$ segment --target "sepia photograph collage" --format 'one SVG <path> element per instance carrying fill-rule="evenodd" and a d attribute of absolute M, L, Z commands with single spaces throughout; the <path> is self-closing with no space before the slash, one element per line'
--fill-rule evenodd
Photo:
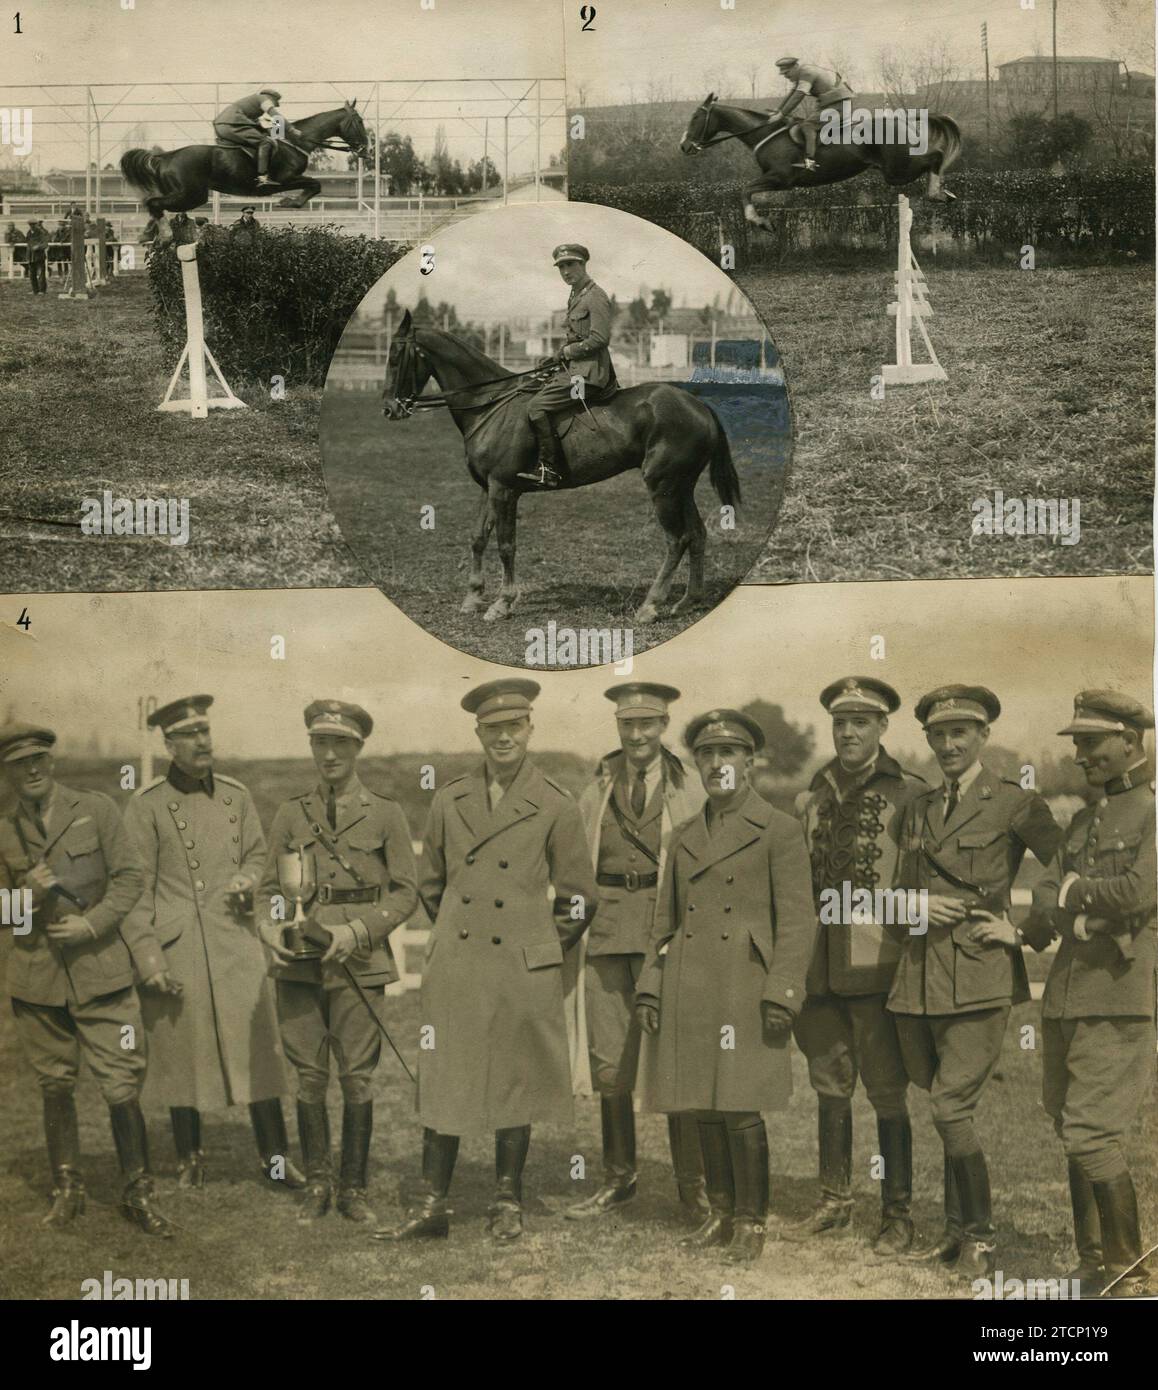
<path fill-rule="evenodd" d="M 30 1 L 3 23 L 0 137 L 0 1288 L 29 1359 L 163 1372 L 214 1359 L 190 1346 L 185 1302 L 212 1302 L 239 1363 L 271 1373 L 333 1366 L 330 1338 L 305 1337 L 297 1311 L 384 1302 L 786 1302 L 807 1338 L 845 1328 L 823 1364 L 854 1369 L 891 1302 L 945 1364 L 1137 1365 L 1158 1283 L 1158 849 L 1155 822 L 1155 12 L 1142 0 L 458 0 Z M 270 1318 L 261 1349 L 244 1345 L 254 1303 Z"/>

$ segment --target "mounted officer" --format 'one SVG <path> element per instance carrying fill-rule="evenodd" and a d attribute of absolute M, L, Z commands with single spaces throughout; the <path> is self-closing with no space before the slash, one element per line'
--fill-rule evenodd
<path fill-rule="evenodd" d="M 301 132 L 289 123 L 279 110 L 281 94 L 270 86 L 232 103 L 221 111 L 212 124 L 220 142 L 227 145 L 240 146 L 257 157 L 256 189 L 276 187 L 276 182 L 269 174 L 271 158 L 279 140 L 291 136 L 300 136 Z"/>
<path fill-rule="evenodd" d="M 613 313 L 608 295 L 587 275 L 588 249 L 580 244 L 561 244 L 553 250 L 553 261 L 571 291 L 566 308 L 566 341 L 558 354 L 540 359 L 539 369 L 560 368 L 530 399 L 527 417 L 538 443 L 539 470 L 518 473 L 518 477 L 545 489 L 558 488 L 565 480 L 557 465 L 562 464 L 560 445 L 552 424 L 552 415 L 573 408 L 577 400 L 598 401 L 617 387 L 609 349 Z M 577 388 L 575 378 L 582 379 Z M 581 397 L 572 393 L 580 389 Z"/>
<path fill-rule="evenodd" d="M 798 58 L 786 57 L 777 60 L 776 65 L 783 76 L 794 84 L 792 92 L 771 112 L 772 116 L 787 117 L 809 94 L 813 97 L 821 111 L 853 99 L 855 94 L 840 74 L 815 66 L 802 64 Z M 805 158 L 791 166 L 812 171 L 819 167 L 815 159 L 820 122 L 818 114 L 796 119 L 790 123 L 793 128 L 799 128 L 803 135 L 805 146 Z"/>

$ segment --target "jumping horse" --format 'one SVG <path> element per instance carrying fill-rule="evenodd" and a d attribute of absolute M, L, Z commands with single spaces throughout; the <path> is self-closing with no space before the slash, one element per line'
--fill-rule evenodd
<path fill-rule="evenodd" d="M 151 152 L 140 148 L 127 151 L 119 163 L 126 180 L 141 192 L 150 215 L 156 218 L 167 212 L 189 211 L 206 203 L 211 190 L 236 196 L 267 197 L 272 190 L 256 188 L 257 170 L 255 152 L 236 145 L 190 145 L 170 152 Z M 277 140 L 269 169 L 278 193 L 296 189 L 277 206 L 301 208 L 322 190 L 319 181 L 303 176 L 311 153 L 318 148 L 344 149 L 361 159 L 366 157 L 369 139 L 361 117 L 356 111 L 356 99 L 338 109 L 316 114 L 294 123 L 301 135 Z"/>
<path fill-rule="evenodd" d="M 758 213 L 753 201 L 755 194 L 840 182 L 875 167 L 892 187 L 901 188 L 927 174 L 926 196 L 934 201 L 952 201 L 954 196 L 941 188 L 941 177 L 958 159 L 962 143 L 961 131 L 951 116 L 928 114 L 928 150 L 916 155 L 905 141 L 880 144 L 818 141 L 815 171 L 793 167 L 804 158 L 785 118 L 762 111 L 720 103 L 713 92 L 695 110 L 679 145 L 686 155 L 703 154 L 708 147 L 737 138 L 752 151 L 763 174 L 745 190 L 745 218 L 768 231 L 774 228 L 769 218 Z"/>
<path fill-rule="evenodd" d="M 526 415 L 526 397 L 542 383 L 534 371 L 514 374 L 451 333 L 414 326 L 408 309 L 390 346 L 383 395 L 383 414 L 391 421 L 405 420 L 417 409 L 446 406 L 463 437 L 469 473 L 482 491 L 473 541 L 467 593 L 459 611 L 470 614 L 482 611 L 487 622 L 510 617 L 518 596 L 515 575 L 517 511 L 520 495 L 534 487 L 516 475 L 534 469 L 538 452 Z M 742 494 L 725 431 L 714 411 L 700 400 L 670 383 L 647 383 L 617 390 L 602 403 L 584 404 L 557 425 L 566 466 L 565 489 L 596 484 L 633 468 L 640 468 L 658 521 L 666 536 L 667 553 L 633 621 L 642 626 L 656 621 L 671 592 L 676 568 L 688 553 L 687 590 L 671 610 L 671 617 L 686 613 L 702 601 L 706 529 L 695 502 L 695 487 L 704 467 L 722 504 L 739 505 Z M 504 575 L 498 598 L 486 607 L 483 562 L 491 532 L 495 532 Z M 577 567 L 583 567 L 581 535 L 573 541 Z M 432 377 L 441 393 L 420 395 Z"/>

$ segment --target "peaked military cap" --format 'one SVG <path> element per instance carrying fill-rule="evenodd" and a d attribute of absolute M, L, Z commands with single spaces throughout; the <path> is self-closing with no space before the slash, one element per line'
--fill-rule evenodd
<path fill-rule="evenodd" d="M 282 98 L 281 93 L 274 88 L 269 86 L 259 88 L 259 95 L 268 95 L 273 97 L 276 101 L 280 102 Z"/>
<path fill-rule="evenodd" d="M 363 743 L 373 730 L 373 719 L 361 706 L 333 699 L 313 701 L 304 712 L 305 723 L 310 735 L 327 734 L 356 738 Z"/>
<path fill-rule="evenodd" d="M 937 723 L 966 720 L 987 724 L 997 720 L 1002 709 L 996 694 L 984 687 L 955 684 L 939 687 L 920 698 L 915 711 L 916 717 L 925 728 Z"/>
<path fill-rule="evenodd" d="M 578 260 L 586 263 L 590 258 L 590 254 L 587 248 L 580 244 L 560 244 L 554 248 L 552 255 L 554 264 L 557 265 L 564 261 L 573 260 Z"/>
<path fill-rule="evenodd" d="M 147 725 L 151 728 L 160 728 L 163 734 L 167 736 L 173 733 L 188 732 L 202 724 L 207 724 L 206 712 L 213 703 L 213 697 L 209 695 L 196 695 L 171 702 L 159 708 L 147 717 Z"/>
<path fill-rule="evenodd" d="M 1129 729 L 1139 732 L 1154 727 L 1155 721 L 1153 712 L 1140 702 L 1118 692 L 1107 690 L 1089 690 L 1080 692 L 1075 696 L 1073 718 L 1066 727 L 1058 731 L 1059 735 L 1122 732 Z"/>
<path fill-rule="evenodd" d="M 670 686 L 646 682 L 630 682 L 611 687 L 604 692 L 604 697 L 616 703 L 616 718 L 639 718 L 668 715 L 668 704 L 680 698 L 680 690 Z"/>
<path fill-rule="evenodd" d="M 753 752 L 759 751 L 764 745 L 765 739 L 763 731 L 755 721 L 742 712 L 732 709 L 714 709 L 692 720 L 687 727 L 684 737 L 686 746 L 694 752 L 705 746 L 736 743 L 747 747 Z"/>
<path fill-rule="evenodd" d="M 491 724 L 514 721 L 530 715 L 533 700 L 539 695 L 541 687 L 535 681 L 519 678 L 505 678 L 485 683 L 469 691 L 460 702 L 463 709 L 476 715 L 477 722 L 481 724 Z"/>
<path fill-rule="evenodd" d="M 41 726 L 13 722 L 0 729 L 0 761 L 11 762 L 40 755 L 52 747 L 56 741 L 55 732 Z"/>
<path fill-rule="evenodd" d="M 778 68 L 787 68 L 795 65 L 799 63 L 799 59 L 795 57 L 783 57 L 775 61 Z"/>
<path fill-rule="evenodd" d="M 886 683 L 875 678 L 850 676 L 831 683 L 821 692 L 820 703 L 832 715 L 845 712 L 867 712 L 879 714 L 893 713 L 901 705 L 900 697 L 894 689 Z"/>

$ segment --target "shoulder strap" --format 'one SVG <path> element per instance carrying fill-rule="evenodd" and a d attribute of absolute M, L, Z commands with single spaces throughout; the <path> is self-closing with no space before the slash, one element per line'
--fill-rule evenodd
<path fill-rule="evenodd" d="M 312 832 L 320 843 L 332 854 L 343 870 L 353 878 L 357 886 L 362 887 L 371 886 L 342 853 L 335 841 L 331 838 L 317 821 L 311 819 L 306 812 L 304 804 L 299 801 L 304 816 Z"/>
<path fill-rule="evenodd" d="M 613 784 L 609 798 L 609 804 L 621 833 L 631 844 L 643 853 L 650 861 L 658 866 L 659 858 L 645 843 L 636 836 L 627 824 L 615 797 L 615 789 Z"/>

